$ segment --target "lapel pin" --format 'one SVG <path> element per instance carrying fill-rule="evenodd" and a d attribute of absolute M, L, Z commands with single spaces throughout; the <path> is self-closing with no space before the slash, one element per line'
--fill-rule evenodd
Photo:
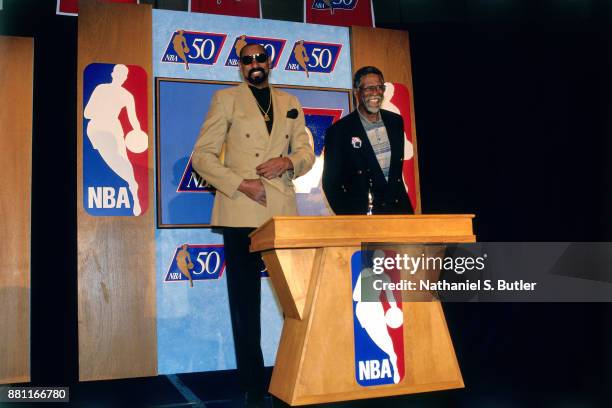
<path fill-rule="evenodd" d="M 362 140 L 358 137 L 352 137 L 351 143 L 352 143 L 353 148 L 361 148 L 362 144 Z"/>

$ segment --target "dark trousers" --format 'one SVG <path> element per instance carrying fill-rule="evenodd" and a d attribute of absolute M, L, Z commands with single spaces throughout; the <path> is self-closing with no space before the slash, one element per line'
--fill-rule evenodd
<path fill-rule="evenodd" d="M 245 228 L 225 227 L 223 231 L 226 265 L 226 273 L 230 310 L 238 372 L 243 390 L 251 394 L 263 394 L 265 390 L 265 375 L 262 352 L 260 343 L 261 333 L 260 321 L 261 283 L 260 272 L 265 267 L 259 253 L 249 253 L 250 240 L 248 236 L 255 228 Z"/>

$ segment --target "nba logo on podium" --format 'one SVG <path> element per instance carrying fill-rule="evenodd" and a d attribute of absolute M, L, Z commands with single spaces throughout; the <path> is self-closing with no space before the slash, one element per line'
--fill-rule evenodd
<path fill-rule="evenodd" d="M 381 274 L 377 274 L 372 271 L 372 257 L 377 256 L 385 256 L 383 252 L 356 251 L 351 258 L 354 338 L 355 350 L 355 374 L 358 385 L 369 386 L 391 384 L 398 384 L 404 378 L 404 344 L 403 327 L 404 321 L 401 297 L 399 291 L 386 290 L 382 288 L 382 283 L 398 282 L 400 278 L 399 271 L 386 271 Z"/>

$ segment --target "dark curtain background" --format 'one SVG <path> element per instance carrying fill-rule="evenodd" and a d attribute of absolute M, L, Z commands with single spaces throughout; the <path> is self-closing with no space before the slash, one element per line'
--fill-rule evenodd
<path fill-rule="evenodd" d="M 410 34 L 423 212 L 428 213 L 476 213 L 475 228 L 479 241 L 610 241 L 612 237 L 612 169 L 611 26 L 612 6 L 608 1 L 534 1 L 522 0 L 498 2 L 472 0 L 374 1 L 377 26 L 407 30 Z M 76 216 L 76 66 L 77 18 L 55 15 L 56 1 L 4 0 L 0 18 L 0 35 L 35 36 L 32 233 L 32 383 L 65 385 L 77 382 Z M 448 304 L 444 307 L 468 389 L 438 394 L 454 401 L 479 401 L 484 404 L 509 395 L 529 395 L 529 401 L 537 401 L 539 393 L 559 393 L 559 401 L 590 401 L 599 406 L 612 382 L 612 308 L 607 304 Z M 302 1 L 262 1 L 264 17 L 300 21 L 302 17 Z M 180 8 L 187 2 L 166 0 L 168 8 Z M 146 1 L 163 8 L 164 2 Z"/>

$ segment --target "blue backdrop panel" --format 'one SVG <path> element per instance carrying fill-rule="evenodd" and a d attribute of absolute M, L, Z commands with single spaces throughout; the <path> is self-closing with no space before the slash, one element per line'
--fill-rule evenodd
<path fill-rule="evenodd" d="M 161 224 L 172 224 L 177 225 L 184 224 L 209 224 L 214 198 L 214 194 L 203 189 L 193 189 L 189 191 L 178 191 L 182 180 L 189 179 L 191 153 L 203 121 L 206 116 L 212 96 L 215 92 L 228 86 L 219 84 L 184 82 L 173 82 L 160 80 L 158 84 L 158 138 L 159 159 L 158 164 L 158 177 L 160 198 Z"/>
<path fill-rule="evenodd" d="M 188 280 L 170 281 L 166 279 L 169 269 L 173 265 L 177 248 L 186 243 L 190 245 L 222 245 L 222 236 L 217 229 L 165 229 L 156 231 L 157 269 L 157 291 L 158 373 L 164 374 L 235 369 L 234 347 L 227 295 L 226 271 L 217 279 L 195 280 L 193 289 L 189 285 Z M 262 332 L 262 349 L 266 365 L 273 366 L 282 327 L 282 317 L 279 306 L 274 295 L 269 278 L 262 278 L 262 301 L 261 310 Z M 196 258 L 192 256 L 193 262 L 197 264 Z"/>
<path fill-rule="evenodd" d="M 195 188 L 195 179 L 188 189 L 181 191 L 181 181 L 187 186 L 191 177 L 190 160 L 193 148 L 213 94 L 218 90 L 232 85 L 202 82 L 167 80 L 159 79 L 158 84 L 158 113 L 159 121 L 158 138 L 159 158 L 158 163 L 159 201 L 161 217 L 160 222 L 161 226 L 201 225 L 210 223 L 214 194 L 204 188 Z M 279 86 L 277 88 L 297 96 L 302 104 L 306 115 L 306 124 L 311 132 L 317 156 L 317 161 L 313 169 L 308 174 L 297 179 L 295 183 L 299 210 L 301 215 L 328 215 L 329 211 L 326 206 L 320 185 L 323 164 L 322 149 L 325 131 L 334 119 L 346 115 L 349 111 L 349 92 L 341 90 L 302 89 Z"/>
<path fill-rule="evenodd" d="M 222 237 L 218 230 L 209 228 L 189 229 L 184 227 L 209 224 L 214 197 L 210 187 L 191 173 L 190 162 L 193 147 L 208 110 L 212 95 L 219 89 L 237 84 L 242 80 L 237 65 L 236 53 L 240 44 L 257 42 L 265 46 L 272 59 L 271 83 L 298 97 L 304 108 L 306 124 L 312 135 L 317 161 L 313 170 L 297 180 L 298 206 L 301 214 L 329 214 L 319 187 L 323 158 L 321 154 L 325 129 L 334 121 L 349 113 L 351 80 L 349 33 L 348 28 L 194 13 L 153 10 L 153 70 L 157 88 L 155 112 L 157 143 L 156 157 L 157 215 L 160 226 L 156 230 L 157 284 L 158 369 L 161 374 L 222 370 L 235 368 L 234 346 L 227 298 L 226 273 L 212 273 L 205 280 L 200 274 L 191 288 L 188 279 L 178 274 L 178 257 L 182 244 L 188 244 L 188 251 L 192 259 L 210 248 L 221 251 Z M 266 366 L 274 363 L 282 326 L 282 314 L 269 279 L 264 277 L 262 281 L 262 349 Z M 194 260 L 193 272 L 199 267 Z M 297 85 L 307 89 L 288 87 Z"/>

